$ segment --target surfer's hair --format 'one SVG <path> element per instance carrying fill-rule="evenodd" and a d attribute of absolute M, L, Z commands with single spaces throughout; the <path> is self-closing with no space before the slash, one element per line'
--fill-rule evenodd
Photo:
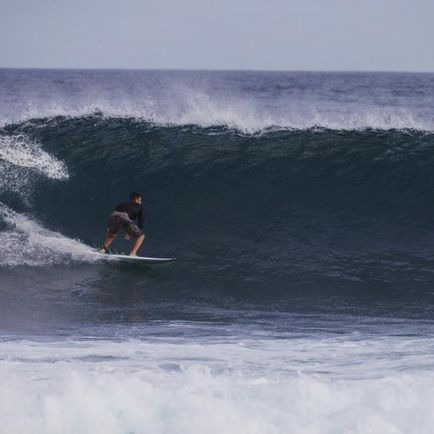
<path fill-rule="evenodd" d="M 143 197 L 142 196 L 140 193 L 136 192 L 132 192 L 130 195 L 130 201 Z"/>

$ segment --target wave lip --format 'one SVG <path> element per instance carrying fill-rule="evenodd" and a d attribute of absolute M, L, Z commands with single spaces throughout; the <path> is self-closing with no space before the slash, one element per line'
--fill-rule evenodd
<path fill-rule="evenodd" d="M 372 129 L 409 129 L 434 132 L 433 112 L 434 76 L 430 75 L 393 74 L 273 73 L 250 73 L 162 72 L 114 72 L 54 71 L 24 72 L 23 80 L 29 92 L 16 88 L 15 72 L 0 71 L 0 96 L 6 95 L 7 105 L 0 100 L 0 124 L 7 125 L 32 119 L 50 118 L 57 116 L 75 117 L 88 116 L 98 112 L 107 117 L 135 118 L 162 126 L 171 125 L 175 126 L 196 125 L 202 127 L 224 126 L 248 133 L 263 131 L 269 128 L 294 129 L 307 129 L 315 127 L 337 130 Z"/>
<path fill-rule="evenodd" d="M 217 102 L 204 97 L 199 99 L 197 104 L 189 103 L 184 107 L 165 110 L 156 110 L 151 103 L 149 106 L 114 105 L 108 102 L 87 104 L 80 107 L 56 107 L 50 110 L 45 108 L 27 114 L 13 120 L 3 120 L 3 127 L 27 122 L 49 120 L 59 117 L 67 118 L 96 117 L 110 119 L 130 119 L 148 123 L 162 127 L 173 127 L 196 126 L 202 128 L 224 127 L 248 134 L 255 134 L 272 130 L 297 130 L 324 129 L 338 131 L 360 131 L 369 129 L 380 130 L 411 130 L 423 132 L 434 132 L 434 123 L 410 110 L 402 108 L 388 108 L 373 106 L 341 108 L 337 110 L 315 107 L 288 107 L 284 110 L 273 111 L 259 110 L 253 103 L 245 101 Z M 26 146 L 24 151 L 36 153 L 36 149 Z"/>
<path fill-rule="evenodd" d="M 230 72 L 182 71 L 21 71 L 0 70 L 0 119 L 3 125 L 38 118 L 46 118 L 58 115 L 76 117 L 90 115 L 97 111 L 109 117 L 130 117 L 155 123 L 159 125 L 197 125 L 202 127 L 223 126 L 245 132 L 257 132 L 269 128 L 307 129 L 314 127 L 343 130 L 373 128 L 378 129 L 413 129 L 423 131 L 434 131 L 433 107 L 434 87 L 434 74 L 355 73 L 259 72 L 235 71 Z"/>
<path fill-rule="evenodd" d="M 59 160 L 47 152 L 37 143 L 28 138 L 25 134 L 5 134 L 0 131 L 0 193 L 9 192 L 13 192 L 17 194 L 27 201 L 31 195 L 35 179 L 40 176 L 53 180 L 65 180 L 69 178 L 69 174 L 65 163 Z"/>
<path fill-rule="evenodd" d="M 15 211 L 0 201 L 0 221 L 5 230 L 0 231 L 0 243 L 2 247 L 0 254 L 0 265 L 5 266 L 30 265 L 47 265 L 57 263 L 64 263 L 71 260 L 78 261 L 92 261 L 94 257 L 89 248 L 80 242 L 64 236 L 59 233 L 45 229 L 36 220 Z M 23 134 L 6 135 L 2 134 L 0 138 L 0 193 L 7 193 L 13 192 L 21 196 L 28 205 L 31 203 L 31 196 L 35 174 L 38 174 L 47 179 L 56 181 L 69 179 L 69 173 L 65 163 L 44 150 L 41 146 Z"/>
<path fill-rule="evenodd" d="M 70 176 L 64 163 L 58 160 L 45 151 L 38 145 L 29 141 L 21 134 L 16 136 L 6 136 L 0 137 L 0 161 L 6 162 L 14 166 L 35 170 L 40 173 L 51 179 L 66 179 Z"/>

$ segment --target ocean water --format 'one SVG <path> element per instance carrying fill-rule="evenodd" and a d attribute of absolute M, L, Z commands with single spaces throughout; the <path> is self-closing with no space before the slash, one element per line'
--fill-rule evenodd
<path fill-rule="evenodd" d="M 434 420 L 434 74 L 366 73 L 9 70 L 0 68 L 0 433 L 141 433 L 298 434 L 433 433 Z M 103 262 L 92 251 L 104 238 L 108 215 L 133 189 L 143 193 L 146 214 L 144 256 L 176 256 L 176 263 L 156 268 Z M 116 239 L 113 250 L 127 253 L 130 244 Z"/>

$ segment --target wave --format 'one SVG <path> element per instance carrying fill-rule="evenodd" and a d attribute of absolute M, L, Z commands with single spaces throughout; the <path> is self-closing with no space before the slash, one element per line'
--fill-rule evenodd
<path fill-rule="evenodd" d="M 116 118 L 127 119 L 134 119 L 140 122 L 148 123 L 163 127 L 181 127 L 187 125 L 195 125 L 202 128 L 221 127 L 233 129 L 246 134 L 255 134 L 269 130 L 306 130 L 314 128 L 341 131 L 347 131 L 371 129 L 384 130 L 415 130 L 423 132 L 434 132 L 434 125 L 430 120 L 422 119 L 410 110 L 403 108 L 367 107 L 332 113 L 327 110 L 320 110 L 314 107 L 302 109 L 298 106 L 293 108 L 289 113 L 280 114 L 272 113 L 262 113 L 254 108 L 249 102 L 230 102 L 226 101 L 216 102 L 206 95 L 195 95 L 182 110 L 163 110 L 156 112 L 153 103 L 149 103 L 149 107 L 132 107 L 128 102 L 124 107 L 122 103 L 115 104 L 107 102 L 94 103 L 72 108 L 67 105 L 63 107 L 57 103 L 42 107 L 28 108 L 18 116 L 0 118 L 0 126 L 4 127 L 16 123 L 31 122 L 35 119 L 42 119 L 55 118 L 59 116 L 68 118 L 91 117 L 97 115 L 110 119 Z"/>
<path fill-rule="evenodd" d="M 83 342 L 67 341 L 49 343 L 19 342 L 3 343 L 2 347 L 15 356 L 1 361 L 0 368 L 2 406 L 0 414 L 5 432 L 37 433 L 41 432 L 90 433 L 97 431 L 124 433 L 143 432 L 143 426 L 154 433 L 166 432 L 191 433 L 281 433 L 290 432 L 333 433 L 337 432 L 390 433 L 413 431 L 428 434 L 434 421 L 431 409 L 433 377 L 426 369 L 415 368 L 414 363 L 426 359 L 410 339 L 403 339 L 400 347 L 395 342 L 381 345 L 390 365 L 390 370 L 384 367 L 382 358 L 377 360 L 370 341 L 333 340 L 294 340 L 295 349 L 288 350 L 288 341 L 259 340 L 242 342 L 206 343 L 185 342 L 181 345 L 167 342 L 142 343 L 137 341 L 112 342 L 89 339 Z M 365 375 L 362 381 L 347 376 L 352 364 L 359 364 Z M 375 368 L 369 371 L 358 357 L 349 360 L 345 351 L 350 351 Z M 338 358 L 339 376 L 330 375 L 328 368 Z M 334 349 L 344 358 L 334 356 Z M 374 360 L 382 367 L 379 373 Z M 312 367 L 320 372 L 308 372 Z M 398 347 L 405 352 L 394 352 Z M 16 401 L 27 404 L 17 406 Z"/>
<path fill-rule="evenodd" d="M 16 266 L 20 265 L 35 266 L 61 264 L 66 264 L 74 262 L 94 262 L 99 258 L 86 245 L 79 241 L 64 236 L 57 232 L 51 231 L 45 228 L 32 218 L 15 212 L 0 202 L 0 219 L 4 226 L 4 230 L 0 232 L 0 244 L 2 247 L 0 254 L 0 264 L 4 266 Z"/>
<path fill-rule="evenodd" d="M 66 169 L 63 162 L 57 160 L 41 149 L 41 147 L 33 143 L 27 142 L 23 136 L 17 135 L 19 136 L 12 136 L 0 137 L 0 158 L 4 163 L 8 163 L 14 166 L 32 169 L 36 170 L 53 179 L 66 179 L 68 176 Z"/>
<path fill-rule="evenodd" d="M 223 126 L 203 128 L 197 125 L 162 126 L 132 118 L 107 118 L 99 113 L 91 116 L 72 118 L 62 116 L 9 125 L 1 129 L 3 143 L 14 143 L 9 153 L 3 152 L 1 161 L 16 184 L 2 180 L 1 202 L 18 215 L 25 215 L 52 231 L 73 240 L 78 238 L 88 245 L 99 245 L 104 235 L 106 220 L 113 206 L 135 189 L 143 193 L 148 216 L 146 249 L 154 255 L 181 254 L 183 262 L 206 274 L 217 273 L 225 281 L 255 279 L 265 285 L 272 278 L 283 284 L 285 278 L 304 281 L 307 275 L 357 284 L 373 280 L 410 283 L 416 279 L 424 285 L 430 285 L 434 210 L 431 194 L 434 184 L 434 134 L 414 130 L 331 130 L 327 129 L 271 130 L 249 135 Z M 16 199 L 22 189 L 26 191 L 27 202 Z M 15 158 L 16 149 L 30 158 Z M 118 248 L 126 250 L 127 246 L 118 242 Z M 17 244 L 24 243 L 19 236 Z"/>
<path fill-rule="evenodd" d="M 65 263 L 73 261 L 94 261 L 95 259 L 88 247 L 76 240 L 63 236 L 59 233 L 46 229 L 33 217 L 17 212 L 0 201 L 0 220 L 3 229 L 0 233 L 0 244 L 2 248 L 0 255 L 0 263 L 7 266 L 28 265 L 41 265 Z M 36 184 L 42 180 L 57 181 L 66 181 L 70 176 L 64 163 L 42 149 L 41 145 L 22 134 L 5 135 L 2 131 L 0 138 L 0 193 L 7 197 L 11 195 L 21 197 L 28 206 Z"/>
<path fill-rule="evenodd" d="M 25 197 L 29 191 L 30 187 L 34 180 L 35 174 L 52 179 L 67 179 L 69 175 L 63 162 L 59 161 L 43 150 L 39 144 L 30 140 L 24 134 L 13 134 L 11 135 L 2 133 L 0 136 L 0 192 L 5 192 L 12 191 Z"/>
<path fill-rule="evenodd" d="M 196 125 L 203 128 L 221 126 L 247 133 L 256 133 L 270 128 L 287 129 L 307 129 L 316 127 L 334 130 L 377 129 L 410 129 L 433 132 L 432 103 L 433 75 L 389 74 L 279 73 L 216 72 L 122 71 L 23 71 L 1 70 L 0 92 L 7 104 L 0 103 L 1 126 L 33 119 L 61 116 L 76 118 L 101 113 L 108 118 L 134 118 L 141 122 L 149 122 L 162 126 Z"/>

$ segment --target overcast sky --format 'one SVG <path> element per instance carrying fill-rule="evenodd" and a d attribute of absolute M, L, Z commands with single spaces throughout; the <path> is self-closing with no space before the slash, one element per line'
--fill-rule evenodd
<path fill-rule="evenodd" d="M 0 0 L 0 67 L 87 68 L 141 68 L 299 70 L 373 70 L 434 71 L 434 0 Z"/>

